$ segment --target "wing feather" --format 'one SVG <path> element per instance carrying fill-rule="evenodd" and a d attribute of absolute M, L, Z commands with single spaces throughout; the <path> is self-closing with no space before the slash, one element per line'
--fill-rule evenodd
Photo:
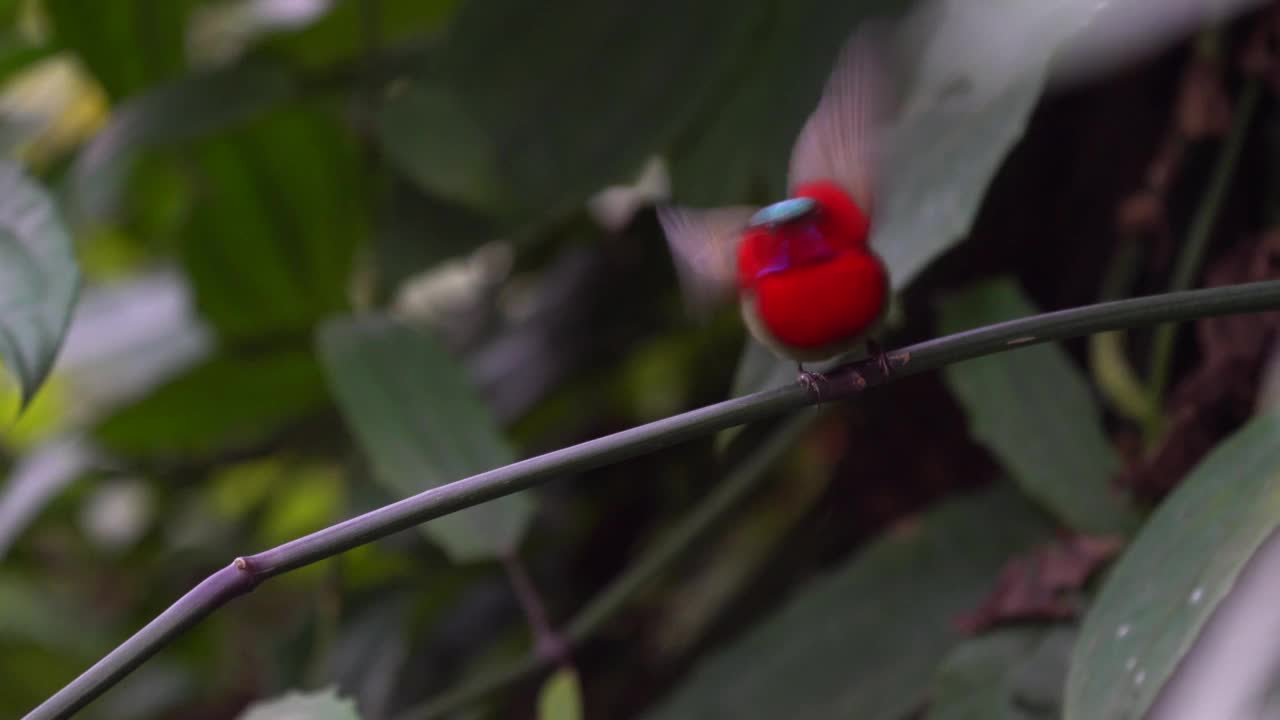
<path fill-rule="evenodd" d="M 879 165 L 879 156 L 890 107 L 890 99 L 885 64 L 887 47 L 886 26 L 880 23 L 864 22 L 842 49 L 816 109 L 802 128 L 792 152 L 788 180 L 789 188 L 814 180 L 832 180 L 838 183 L 866 210 L 872 208 Z"/>
<path fill-rule="evenodd" d="M 696 311 L 705 311 L 709 305 L 732 295 L 735 290 L 736 260 L 737 245 L 746 226 L 757 208 L 747 206 L 701 209 L 667 206 L 658 209 L 658 217 L 667 239 L 687 299 Z"/>

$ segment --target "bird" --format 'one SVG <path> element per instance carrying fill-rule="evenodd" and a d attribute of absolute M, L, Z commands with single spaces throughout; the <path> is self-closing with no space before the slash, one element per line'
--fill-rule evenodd
<path fill-rule="evenodd" d="M 803 363 L 834 358 L 865 342 L 885 375 L 891 366 L 873 338 L 887 310 L 891 288 L 888 270 L 870 242 L 885 130 L 890 108 L 882 25 L 863 24 L 842 47 L 816 106 L 803 125 L 792 148 L 787 177 L 788 197 L 762 208 L 747 206 L 693 208 L 667 204 L 657 208 L 658 217 L 685 288 L 696 300 L 736 295 L 746 327 L 757 340 L 781 357 L 796 362 L 800 382 L 818 394 L 825 377 L 805 370 Z"/>

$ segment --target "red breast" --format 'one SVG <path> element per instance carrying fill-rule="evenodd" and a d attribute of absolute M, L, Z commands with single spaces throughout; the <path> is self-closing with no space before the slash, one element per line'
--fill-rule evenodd
<path fill-rule="evenodd" d="M 750 326 L 764 342 L 797 359 L 817 359 L 833 355 L 855 342 L 877 322 L 885 309 L 889 288 L 887 271 L 868 246 L 869 218 L 844 191 L 832 182 L 815 182 L 796 187 L 795 196 L 814 198 L 818 206 L 813 215 L 775 228 L 753 228 L 744 235 L 738 253 L 738 281 L 742 292 L 744 314 Z"/>

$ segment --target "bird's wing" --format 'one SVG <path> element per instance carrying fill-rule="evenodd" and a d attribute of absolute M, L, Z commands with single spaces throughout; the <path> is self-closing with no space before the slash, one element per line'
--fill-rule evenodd
<path fill-rule="evenodd" d="M 792 189 L 802 183 L 818 180 L 833 180 L 842 186 L 865 211 L 870 211 L 880 164 L 879 154 L 891 109 L 891 92 L 885 66 L 889 46 L 887 25 L 879 22 L 864 22 L 843 47 L 817 106 L 803 127 L 793 148 L 789 168 L 788 186 Z"/>
<path fill-rule="evenodd" d="M 703 209 L 666 206 L 658 209 L 658 217 L 666 236 L 686 297 L 696 310 L 703 311 L 711 304 L 731 296 L 735 289 L 736 261 L 737 244 L 756 208 L 745 206 Z"/>

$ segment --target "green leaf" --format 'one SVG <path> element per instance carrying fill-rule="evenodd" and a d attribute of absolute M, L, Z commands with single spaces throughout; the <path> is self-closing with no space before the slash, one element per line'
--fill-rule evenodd
<path fill-rule="evenodd" d="M 1001 489 L 953 501 L 890 533 L 828 575 L 813 580 L 780 609 L 740 639 L 705 660 L 650 718 L 811 718 L 856 717 L 860 720 L 897 719 L 919 705 L 937 664 L 961 638 L 953 623 L 955 616 L 975 606 L 988 591 L 1006 557 L 1043 539 L 1049 531 L 1036 511 L 1013 492 Z"/>
<path fill-rule="evenodd" d="M 274 699 L 254 703 L 238 716 L 238 720 L 360 720 L 354 701 L 340 698 L 333 687 L 316 692 L 304 693 L 293 691 Z"/>
<path fill-rule="evenodd" d="M 378 118 L 377 138 L 390 161 L 423 189 L 439 197 L 474 209 L 495 208 L 504 204 L 496 149 L 489 136 L 472 121 L 452 93 L 443 88 L 415 84 L 394 95 L 383 107 Z"/>
<path fill-rule="evenodd" d="M 145 397 L 108 417 L 96 430 L 96 438 L 109 449 L 122 455 L 147 457 L 210 453 L 253 446 L 268 440 L 302 418 L 325 405 L 325 381 L 315 358 L 307 351 L 287 351 L 264 356 L 226 355 L 210 359 L 152 391 Z"/>
<path fill-rule="evenodd" d="M 750 52 L 751 34 L 765 22 L 764 3 L 711 2 L 604 0 L 556 0 L 531 4 L 522 0 L 495 0 L 464 4 L 450 27 L 437 70 L 469 119 L 489 137 L 489 147 L 458 149 L 462 157 L 495 157 L 508 204 L 494 210 L 537 215 L 574 206 L 604 187 L 632 178 L 648 158 L 675 137 L 734 70 L 736 61 Z M 414 131 L 427 137 L 457 127 L 452 113 L 425 115 Z M 465 189 L 475 180 L 466 174 L 457 181 Z"/>
<path fill-rule="evenodd" d="M 972 434 L 995 454 L 1016 482 L 1029 494 L 1076 531 L 1100 534 L 1129 530 L 1134 519 L 1109 485 L 1119 463 L 1104 433 L 1100 413 L 1085 379 L 1058 345 L 1039 345 L 1021 350 L 997 354 L 948 366 L 943 372 L 948 385 L 969 416 Z M 1010 280 L 995 280 L 945 298 L 939 304 L 942 332 L 950 333 L 1038 312 Z"/>
<path fill-rule="evenodd" d="M 583 717 L 581 689 L 577 672 L 571 668 L 561 668 L 549 677 L 544 683 L 539 694 L 538 703 L 538 720 L 579 720 Z"/>
<path fill-rule="evenodd" d="M 16 164 L 0 161 L 0 359 L 18 381 L 24 403 L 30 399 L 48 375 L 66 332 L 79 289 L 79 271 L 74 255 L 71 239 L 63 225 L 56 206 L 45 190 L 33 181 Z"/>
<path fill-rule="evenodd" d="M 123 188 L 138 153 L 145 148 L 191 140 L 241 122 L 269 107 L 280 104 L 292 94 L 293 84 L 288 75 L 278 68 L 263 66 L 237 66 L 226 69 L 196 74 L 153 88 L 128 100 L 114 110 L 107 124 L 78 155 L 70 171 L 70 192 L 76 213 L 90 220 L 102 220 L 112 215 L 118 207 Z"/>
<path fill-rule="evenodd" d="M 1070 628 L 1017 628 L 1001 630 L 971 639 L 956 647 L 943 663 L 935 677 L 927 720 L 1047 720 L 1058 717 L 1067 668 L 1067 661 L 1075 634 Z"/>
<path fill-rule="evenodd" d="M 1109 575 L 1084 623 L 1079 643 L 1072 658 L 1067 693 L 1067 719 L 1105 720 L 1145 717 L 1154 700 L 1256 551 L 1280 525 L 1280 415 L 1272 414 L 1256 418 L 1213 451 L 1160 506 Z"/>
<path fill-rule="evenodd" d="M 515 461 L 515 455 L 460 366 L 426 332 L 384 317 L 364 316 L 331 321 L 321 329 L 318 342 L 331 387 L 348 424 L 372 462 L 377 480 L 397 497 L 405 497 Z M 456 563 L 492 558 L 517 546 L 530 518 L 533 507 L 527 495 L 518 493 L 419 525 L 430 540 L 439 544 Z"/>
<path fill-rule="evenodd" d="M 185 69 L 184 43 L 188 13 L 200 0 L 168 0 L 156 3 L 145 0 L 115 0 L 111 2 L 84 2 L 80 0 L 47 0 L 41 5 L 52 21 L 54 36 L 62 45 L 74 49 L 94 76 L 100 81 L 113 98 L 121 98 L 149 87 L 158 82 L 174 78 Z"/>
<path fill-rule="evenodd" d="M 346 308 L 348 282 L 355 250 L 367 233 L 368 214 L 358 182 L 358 156 L 353 140 L 327 113 L 300 107 L 273 113 L 237 133 L 224 134 L 201 145 L 197 153 L 204 197 L 192 211 L 182 249 L 183 261 L 194 286 L 198 308 L 227 339 L 250 340 L 288 335 L 307 336 L 320 319 Z"/>

